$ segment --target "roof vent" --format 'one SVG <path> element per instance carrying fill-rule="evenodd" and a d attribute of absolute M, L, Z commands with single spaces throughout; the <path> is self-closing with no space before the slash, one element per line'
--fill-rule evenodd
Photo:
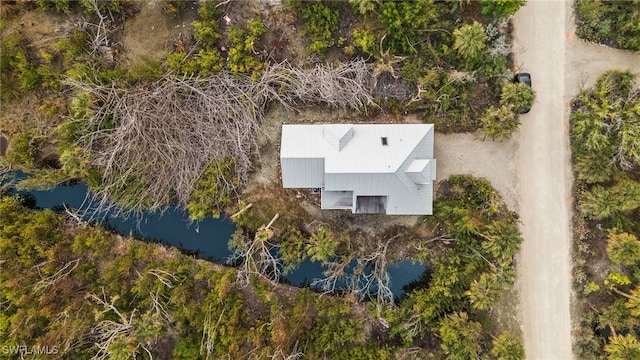
<path fill-rule="evenodd" d="M 419 185 L 429 184 L 431 180 L 435 179 L 435 174 L 431 173 L 433 165 L 431 164 L 432 160 L 426 159 L 414 159 L 410 164 L 405 172 L 410 179 L 415 183 Z"/>
<path fill-rule="evenodd" d="M 383 146 L 387 146 L 388 144 L 388 142 L 387 137 L 381 137 L 381 141 Z"/>
<path fill-rule="evenodd" d="M 341 151 L 353 137 L 353 130 L 352 125 L 344 124 L 329 124 L 323 126 L 323 134 L 326 141 L 334 147 L 337 151 Z"/>

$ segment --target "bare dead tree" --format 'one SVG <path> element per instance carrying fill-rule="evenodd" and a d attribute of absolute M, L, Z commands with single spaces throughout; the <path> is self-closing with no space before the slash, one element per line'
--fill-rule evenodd
<path fill-rule="evenodd" d="M 214 343 L 217 336 L 217 330 L 220 323 L 225 313 L 225 309 L 223 309 L 220 315 L 215 323 L 213 322 L 212 311 L 212 305 L 210 302 L 209 308 L 205 316 L 203 327 L 203 330 L 200 347 L 200 355 L 205 355 L 207 360 L 212 356 L 214 349 Z"/>
<path fill-rule="evenodd" d="M 49 263 L 49 261 L 44 262 L 36 265 L 32 268 L 35 268 L 40 278 L 40 280 L 33 284 L 33 286 L 37 294 L 41 294 L 48 288 L 52 285 L 65 278 L 72 272 L 76 269 L 79 264 L 81 258 L 78 258 L 65 263 L 53 274 L 48 276 L 43 276 L 41 272 L 41 268 L 45 265 Z"/>
<path fill-rule="evenodd" d="M 375 248 L 368 255 L 364 255 L 358 258 L 358 263 L 354 270 L 354 278 L 352 287 L 352 291 L 362 299 L 366 297 L 373 297 L 380 303 L 393 303 L 393 294 L 390 288 L 390 277 L 387 269 L 388 265 L 387 252 L 390 242 L 399 236 L 396 235 L 383 242 L 378 242 Z"/>
<path fill-rule="evenodd" d="M 92 293 L 87 294 L 86 298 L 95 302 L 103 308 L 102 314 L 108 313 L 112 313 L 116 315 L 116 320 L 101 320 L 93 327 L 87 337 L 91 341 L 98 350 L 92 359 L 107 359 L 112 357 L 111 346 L 114 342 L 119 342 L 124 341 L 135 354 L 139 350 L 143 350 L 152 359 L 153 357 L 150 348 L 151 342 L 141 342 L 138 338 L 139 332 L 144 326 L 144 318 L 148 319 L 150 314 L 152 319 L 155 313 L 158 319 L 158 325 L 165 326 L 173 320 L 166 308 L 166 301 L 161 301 L 158 293 L 149 293 L 152 303 L 150 311 L 140 313 L 139 309 L 135 308 L 128 314 L 121 311 L 114 305 L 119 296 L 108 297 L 102 287 L 102 293 L 100 296 Z M 160 273 L 156 272 L 156 274 L 165 275 L 169 273 L 164 272 Z M 144 331 L 148 331 L 148 329 L 142 329 Z"/>
<path fill-rule="evenodd" d="M 104 61 L 105 65 L 110 66 L 115 66 L 115 59 L 112 41 L 113 35 L 117 30 L 113 16 L 109 9 L 110 20 L 103 13 L 98 4 L 98 0 L 88 0 L 84 3 L 91 7 L 97 19 L 92 19 L 88 20 L 83 17 L 81 21 L 74 23 L 75 28 L 86 33 L 89 37 L 89 45 L 91 49 L 90 55 L 92 59 L 99 59 Z"/>
<path fill-rule="evenodd" d="M 293 67 L 286 62 L 268 66 L 258 80 L 225 72 L 209 78 L 180 78 L 169 74 L 155 82 L 127 88 L 68 80 L 77 90 L 89 92 L 94 99 L 93 116 L 83 121 L 91 130 L 78 140 L 78 145 L 90 154 L 92 164 L 103 171 L 102 184 L 95 197 L 95 206 L 101 211 L 111 209 L 114 203 L 127 205 L 121 212 L 133 212 L 142 210 L 163 211 L 172 202 L 185 209 L 196 183 L 210 162 L 230 157 L 234 160 L 235 170 L 234 179 L 218 179 L 223 190 L 235 195 L 246 183 L 251 167 L 250 155 L 255 146 L 254 138 L 259 130 L 267 103 L 276 102 L 288 109 L 294 109 L 295 105 L 320 102 L 333 107 L 345 107 L 361 109 L 374 104 L 367 85 L 371 76 L 370 66 L 363 61 L 355 61 L 335 66 L 316 66 L 309 70 Z"/>
<path fill-rule="evenodd" d="M 87 298 L 94 301 L 103 307 L 103 313 L 112 312 L 117 315 L 119 321 L 107 320 L 102 320 L 92 328 L 91 332 L 89 337 L 94 343 L 98 350 L 92 359 L 100 360 L 109 358 L 111 354 L 109 348 L 112 342 L 121 337 L 128 337 L 132 336 L 133 330 L 132 323 L 135 313 L 135 309 L 127 316 L 119 311 L 114 304 L 118 297 L 113 297 L 110 302 L 107 296 L 102 288 L 102 296 L 98 296 L 94 294 L 87 294 Z"/>
<path fill-rule="evenodd" d="M 154 312 L 167 323 L 171 323 L 173 319 L 170 312 L 168 310 L 168 297 L 165 295 L 160 293 L 160 289 L 156 289 L 155 294 L 149 290 L 149 296 L 152 302 L 151 309 Z M 179 278 L 173 274 L 161 269 L 150 269 L 147 273 L 157 278 L 162 284 L 168 288 L 173 288 L 179 280 Z"/>
<path fill-rule="evenodd" d="M 278 245 L 270 241 L 274 237 L 274 233 L 271 227 L 280 214 L 276 214 L 267 225 L 263 225 L 257 230 L 253 239 L 244 235 L 239 238 L 232 241 L 235 249 L 227 261 L 232 264 L 241 262 L 237 277 L 238 283 L 246 287 L 250 282 L 251 276 L 256 275 L 274 284 L 278 283 L 281 273 L 281 260 L 273 253 Z"/>
<path fill-rule="evenodd" d="M 354 258 L 354 254 L 349 254 L 339 258 L 335 261 L 330 262 L 326 264 L 326 268 L 323 272 L 324 278 L 314 279 L 311 284 L 311 286 L 321 289 L 325 293 L 331 293 L 335 292 L 341 282 L 348 286 L 353 283 L 349 281 L 350 277 L 347 271 L 348 267 Z M 350 291 L 351 287 L 344 290 Z"/>

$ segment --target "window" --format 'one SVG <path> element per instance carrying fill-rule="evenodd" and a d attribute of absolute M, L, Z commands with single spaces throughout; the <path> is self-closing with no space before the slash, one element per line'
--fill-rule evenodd
<path fill-rule="evenodd" d="M 387 146 L 388 144 L 387 137 L 381 137 L 381 141 L 383 146 Z"/>

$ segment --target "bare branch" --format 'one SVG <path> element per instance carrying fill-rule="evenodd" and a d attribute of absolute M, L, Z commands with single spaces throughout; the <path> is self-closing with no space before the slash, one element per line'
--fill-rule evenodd
<path fill-rule="evenodd" d="M 363 61 L 355 61 L 335 66 L 317 66 L 308 70 L 293 67 L 285 62 L 268 66 L 258 80 L 225 72 L 209 78 L 180 78 L 169 74 L 155 82 L 127 88 L 71 80 L 67 81 L 78 90 L 89 92 L 94 99 L 93 116 L 85 121 L 92 131 L 78 140 L 78 145 L 91 156 L 91 163 L 103 171 L 102 184 L 94 197 L 95 214 L 110 209 L 116 210 L 116 215 L 144 210 L 163 211 L 173 202 L 185 209 L 195 185 L 210 162 L 230 157 L 234 160 L 235 172 L 233 179 L 218 178 L 221 189 L 231 194 L 237 194 L 246 183 L 252 166 L 251 155 L 267 103 L 275 102 L 292 111 L 295 105 L 320 102 L 332 107 L 346 107 L 361 109 L 375 104 L 368 88 L 372 72 L 370 66 Z M 114 209 L 114 204 L 126 205 L 124 209 Z"/>

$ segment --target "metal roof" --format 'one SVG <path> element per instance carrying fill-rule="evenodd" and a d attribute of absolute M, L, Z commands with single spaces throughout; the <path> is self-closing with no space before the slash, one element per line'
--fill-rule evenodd
<path fill-rule="evenodd" d="M 433 143 L 434 129 L 432 124 L 324 124 L 320 125 L 282 125 L 281 161 L 283 186 L 287 188 L 323 188 L 328 191 L 353 191 L 353 204 L 357 203 L 357 196 L 386 196 L 386 214 L 431 214 L 433 185 L 436 163 L 433 159 Z"/>

